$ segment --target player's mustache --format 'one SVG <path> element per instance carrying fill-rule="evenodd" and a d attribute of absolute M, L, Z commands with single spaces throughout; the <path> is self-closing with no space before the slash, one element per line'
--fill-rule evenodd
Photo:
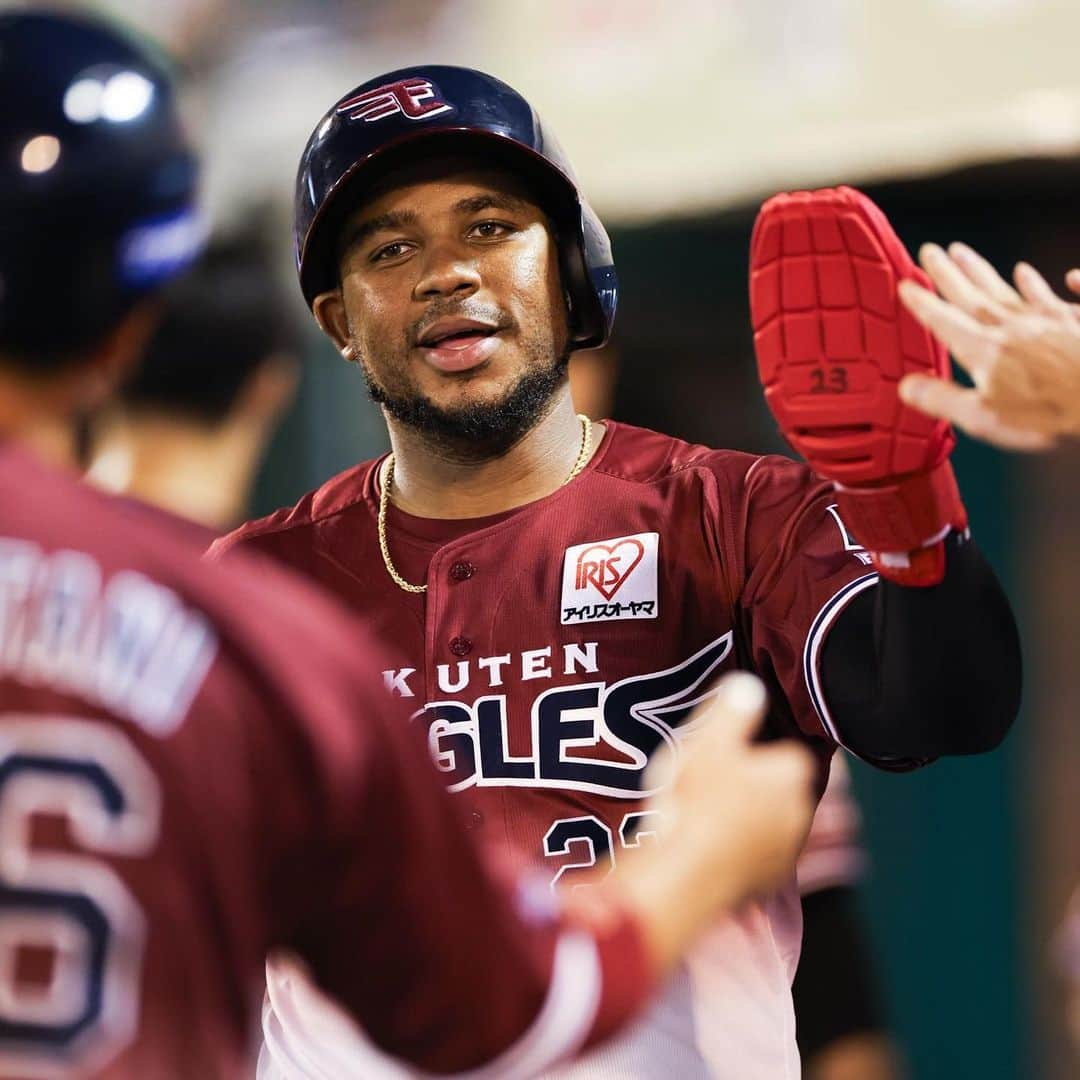
<path fill-rule="evenodd" d="M 473 320 L 490 326 L 497 331 L 508 329 L 514 325 L 514 320 L 495 305 L 467 300 L 436 302 L 415 322 L 411 325 L 408 331 L 409 344 L 416 347 L 421 337 L 431 325 L 443 318 L 461 318 Z"/>

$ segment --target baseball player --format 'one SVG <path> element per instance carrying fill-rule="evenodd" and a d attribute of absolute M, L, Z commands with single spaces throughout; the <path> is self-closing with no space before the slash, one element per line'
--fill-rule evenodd
<path fill-rule="evenodd" d="M 91 425 L 89 479 L 107 490 L 163 507 L 208 529 L 207 543 L 242 520 L 265 448 L 295 392 L 300 342 L 287 301 L 253 226 L 212 243 L 193 268 L 162 295 L 160 318 L 134 372 L 123 381 L 109 406 Z"/>
<path fill-rule="evenodd" d="M 904 402 L 930 415 L 952 422 L 971 435 L 1006 449 L 1046 450 L 1062 437 L 1080 435 L 1080 308 L 1058 297 L 1040 273 L 1028 263 L 1018 263 L 1014 272 L 1015 287 L 1002 279 L 986 259 L 966 245 L 955 242 L 946 251 L 934 244 L 923 245 L 919 259 L 940 296 L 914 282 L 904 282 L 900 293 L 902 301 L 919 322 L 939 338 L 974 381 L 972 388 L 959 387 L 947 378 L 911 373 L 899 388 Z M 1071 270 L 1065 279 L 1071 291 L 1080 293 L 1080 270 Z"/>
<path fill-rule="evenodd" d="M 494 849 L 528 853 L 555 888 L 570 887 L 581 871 L 619 864 L 654 838 L 662 823 L 642 804 L 644 766 L 657 747 L 680 744 L 686 719 L 723 670 L 755 669 L 774 692 L 767 734 L 803 740 L 825 765 L 837 742 L 885 769 L 911 769 L 945 755 L 988 751 L 1002 740 L 1016 714 L 1020 685 L 1018 637 L 1006 599 L 973 541 L 950 464 L 951 431 L 899 406 L 894 385 L 907 370 L 942 371 L 947 358 L 896 302 L 897 283 L 918 273 L 882 216 L 863 197 L 844 191 L 786 196 L 765 205 L 754 239 L 752 293 L 758 353 L 769 402 L 785 433 L 813 466 L 690 445 L 665 435 L 574 414 L 565 377 L 569 352 L 602 344 L 614 319 L 617 283 L 608 239 L 552 134 L 523 97 L 498 79 L 462 67 L 418 66 L 381 75 L 345 94 L 318 122 L 301 159 L 296 191 L 296 253 L 301 288 L 319 324 L 359 371 L 385 414 L 392 452 L 333 478 L 292 507 L 241 528 L 213 550 L 256 549 L 300 569 L 352 606 L 397 655 L 384 674 L 386 688 L 408 705 L 472 832 Z M 666 996 L 626 1039 L 572 1068 L 568 1076 L 788 1078 L 799 1074 L 790 988 L 799 948 L 800 905 L 794 880 L 718 923 L 671 980 Z M 297 1024 L 295 1043 L 313 1062 L 320 1051 Z"/>
<path fill-rule="evenodd" d="M 625 1022 L 703 924 L 789 873 L 811 811 L 809 756 L 797 748 L 751 748 L 748 739 L 764 713 L 765 689 L 750 676 L 726 684 L 722 706 L 702 718 L 696 753 L 676 769 L 670 812 L 688 823 L 668 846 L 641 853 L 615 880 L 562 907 L 522 877 L 497 884 L 409 725 L 379 682 L 383 648 L 327 599 L 278 568 L 239 559 L 227 569 L 204 564 L 185 530 L 82 484 L 74 470 L 75 420 L 130 368 L 153 322 L 157 291 L 194 256 L 201 233 L 193 221 L 195 164 L 177 121 L 168 78 L 155 57 L 98 23 L 47 14 L 0 15 L 0 92 L 9 104 L 0 123 L 0 567 L 0 1074 L 7 1077 L 209 1078 L 250 1074 L 249 1039 L 266 950 L 288 948 L 383 1048 L 428 1071 L 528 1077 Z"/>

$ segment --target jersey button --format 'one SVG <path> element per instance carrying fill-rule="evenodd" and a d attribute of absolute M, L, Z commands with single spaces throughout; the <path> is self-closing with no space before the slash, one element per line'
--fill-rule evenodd
<path fill-rule="evenodd" d="M 449 648 L 452 654 L 458 657 L 462 657 L 468 655 L 471 651 L 473 647 L 472 641 L 468 638 L 464 636 L 456 636 L 449 641 Z"/>
<path fill-rule="evenodd" d="M 469 579 L 475 574 L 477 569 L 475 565 L 468 562 L 455 562 L 451 567 L 449 572 L 452 580 L 459 582 Z"/>

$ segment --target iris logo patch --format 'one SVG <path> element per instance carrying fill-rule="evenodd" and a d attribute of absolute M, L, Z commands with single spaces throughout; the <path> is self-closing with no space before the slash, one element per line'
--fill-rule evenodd
<path fill-rule="evenodd" d="M 659 533 L 651 532 L 585 543 L 566 549 L 563 571 L 560 624 L 570 624 L 629 619 L 651 619 L 658 617 L 658 557 Z"/>

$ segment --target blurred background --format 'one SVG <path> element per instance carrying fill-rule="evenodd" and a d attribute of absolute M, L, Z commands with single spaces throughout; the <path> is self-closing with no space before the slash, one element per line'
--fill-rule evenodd
<path fill-rule="evenodd" d="M 284 307 L 296 315 L 292 348 L 303 356 L 298 390 L 265 454 L 247 515 L 285 505 L 333 473 L 384 449 L 382 426 L 355 372 L 322 340 L 304 309 L 290 266 L 292 184 L 299 153 L 315 121 L 343 92 L 380 71 L 422 61 L 462 63 L 496 73 L 531 98 L 575 161 L 582 184 L 611 231 L 623 290 L 614 344 L 601 354 L 581 354 L 573 361 L 583 408 L 717 446 L 784 452 L 756 385 L 745 286 L 749 233 L 759 200 L 777 190 L 842 183 L 859 185 L 878 201 L 912 251 L 923 241 L 965 239 L 1004 270 L 1023 256 L 1056 280 L 1080 259 L 1080 4 L 1073 0 L 551 0 L 104 0 L 98 3 L 0 6 L 86 7 L 115 16 L 160 41 L 179 61 L 190 122 L 207 159 L 205 203 L 215 234 L 227 240 L 254 235 L 271 256 Z M 871 867 L 859 893 L 879 968 L 888 1016 L 913 1079 L 1076 1077 L 1077 1059 L 1069 1048 L 1067 988 L 1058 943 L 1068 899 L 1080 876 L 1080 457 L 1076 447 L 1038 458 L 1006 457 L 964 440 L 955 456 L 975 534 L 1008 586 L 1024 630 L 1027 687 L 1023 719 L 1002 750 L 984 758 L 953 761 L 907 776 L 853 769 Z"/>

